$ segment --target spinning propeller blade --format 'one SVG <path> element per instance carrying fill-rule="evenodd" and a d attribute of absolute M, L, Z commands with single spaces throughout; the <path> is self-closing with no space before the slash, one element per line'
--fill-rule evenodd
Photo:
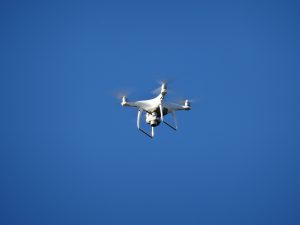
<path fill-rule="evenodd" d="M 193 103 L 198 101 L 194 99 L 185 98 L 181 98 L 174 101 L 174 102 L 181 105 L 184 105 L 187 100 L 190 104 L 192 102 Z"/>
<path fill-rule="evenodd" d="M 124 97 L 128 97 L 128 96 L 131 92 L 127 90 L 121 90 L 123 91 L 118 91 L 114 93 L 114 97 L 118 99 L 122 99 Z"/>
<path fill-rule="evenodd" d="M 160 80 L 159 79 L 158 84 L 161 86 L 155 89 L 150 93 L 158 95 L 159 93 L 160 95 L 160 93 L 162 89 L 162 88 L 167 89 L 168 89 L 169 84 L 173 82 L 170 80 Z M 169 90 L 168 91 L 169 93 Z"/>

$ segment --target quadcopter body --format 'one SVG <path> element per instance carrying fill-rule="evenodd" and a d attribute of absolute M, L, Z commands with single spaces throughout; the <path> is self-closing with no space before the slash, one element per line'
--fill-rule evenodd
<path fill-rule="evenodd" d="M 138 108 L 137 123 L 137 128 L 142 132 L 151 138 L 154 138 L 154 128 L 159 125 L 163 122 L 163 123 L 167 125 L 174 130 L 178 130 L 176 115 L 175 117 L 175 112 L 179 110 L 190 110 L 191 108 L 189 100 L 185 100 L 183 104 L 174 103 L 170 102 L 165 102 L 164 99 L 167 93 L 167 87 L 166 83 L 162 83 L 158 96 L 152 99 L 132 102 L 127 101 L 127 97 L 123 95 L 121 105 L 129 107 L 134 107 Z M 140 127 L 141 116 L 144 112 L 146 116 L 146 123 L 151 126 L 151 133 L 146 132 L 146 131 Z M 164 118 L 167 114 L 171 114 L 174 121 L 174 125 L 167 122 Z"/>

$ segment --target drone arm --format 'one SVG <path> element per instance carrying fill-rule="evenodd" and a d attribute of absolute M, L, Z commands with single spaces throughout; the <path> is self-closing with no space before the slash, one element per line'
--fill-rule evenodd
<path fill-rule="evenodd" d="M 138 104 L 135 102 L 122 102 L 121 104 L 122 106 L 133 107 L 138 107 Z"/>

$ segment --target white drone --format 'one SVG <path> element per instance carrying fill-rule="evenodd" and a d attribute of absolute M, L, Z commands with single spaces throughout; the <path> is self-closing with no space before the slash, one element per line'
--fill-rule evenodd
<path fill-rule="evenodd" d="M 164 81 L 161 85 L 159 95 L 153 99 L 140 101 L 130 102 L 127 101 L 127 97 L 123 95 L 121 105 L 123 106 L 134 107 L 138 107 L 137 124 L 137 128 L 142 132 L 151 138 L 154 138 L 154 128 L 162 122 L 169 126 L 171 128 L 176 131 L 178 129 L 176 117 L 175 112 L 179 110 L 190 110 L 191 108 L 189 100 L 185 100 L 182 105 L 177 103 L 165 102 L 164 99 L 167 93 L 167 86 Z M 141 116 L 144 111 L 146 114 L 146 123 L 151 126 L 151 133 L 148 133 L 141 128 L 140 125 Z M 164 116 L 170 113 L 174 120 L 174 126 L 164 120 Z"/>

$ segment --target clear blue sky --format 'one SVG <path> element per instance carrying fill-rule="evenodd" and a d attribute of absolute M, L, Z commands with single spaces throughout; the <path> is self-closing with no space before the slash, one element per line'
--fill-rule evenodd
<path fill-rule="evenodd" d="M 112 1 L 35 1 L 1 1 L 0 9 L 0 224 L 18 225 L 105 224 L 151 225 L 156 224 L 188 225 L 197 224 L 213 225 L 218 224 L 238 225 L 269 224 L 300 224 L 300 130 L 300 76 L 300 4 L 296 1 L 201 1 L 187 2 L 138 1 L 129 3 Z M 173 88 L 183 95 L 198 99 L 191 112 L 178 112 L 179 131 L 175 132 L 164 126 L 158 127 L 155 140 L 151 140 L 136 130 L 136 110 L 121 107 L 119 102 L 110 95 L 114 90 L 125 87 L 135 89 L 130 99 L 151 98 L 150 90 L 157 87 L 155 80 L 159 78 L 170 78 L 174 80 Z"/>

